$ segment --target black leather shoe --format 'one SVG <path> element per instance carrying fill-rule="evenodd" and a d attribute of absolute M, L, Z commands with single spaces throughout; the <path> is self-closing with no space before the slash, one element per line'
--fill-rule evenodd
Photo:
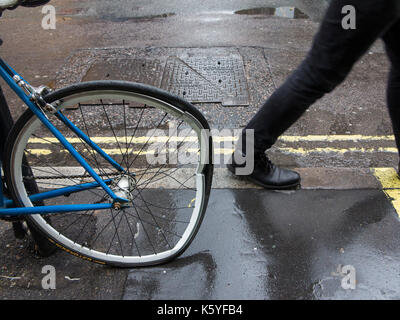
<path fill-rule="evenodd" d="M 261 153 L 263 154 L 256 154 L 254 158 L 254 169 L 252 173 L 248 175 L 237 175 L 237 168 L 243 168 L 246 166 L 246 162 L 243 164 L 236 164 L 233 155 L 231 159 L 231 164 L 227 164 L 228 170 L 238 177 L 243 178 L 252 182 L 267 189 L 273 189 L 277 190 L 288 189 L 294 189 L 300 186 L 301 179 L 299 174 L 296 172 L 291 170 L 278 167 L 274 165 L 266 155 L 267 154 Z M 241 156 L 244 158 L 246 156 Z"/>

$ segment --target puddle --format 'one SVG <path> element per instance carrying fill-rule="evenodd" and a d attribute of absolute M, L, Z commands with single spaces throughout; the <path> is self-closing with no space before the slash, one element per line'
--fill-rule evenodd
<path fill-rule="evenodd" d="M 104 15 L 99 18 L 103 20 L 108 20 L 114 22 L 124 22 L 128 21 L 133 22 L 140 22 L 154 20 L 152 19 L 166 18 L 177 15 L 174 13 L 162 13 L 164 14 L 151 15 L 139 16 L 127 17 L 123 17 L 125 16 L 120 17 L 109 15 Z"/>
<path fill-rule="evenodd" d="M 240 10 L 235 12 L 235 14 L 248 15 L 261 15 L 281 17 L 293 19 L 308 19 L 309 17 L 299 9 L 294 7 L 280 7 L 276 8 L 270 7 L 258 7 L 260 8 L 255 8 Z"/>

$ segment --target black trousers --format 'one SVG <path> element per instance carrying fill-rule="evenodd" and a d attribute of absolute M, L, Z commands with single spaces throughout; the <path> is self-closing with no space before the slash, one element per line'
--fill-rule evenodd
<path fill-rule="evenodd" d="M 302 63 L 263 105 L 242 132 L 242 138 L 244 150 L 246 143 L 246 129 L 254 129 L 254 142 L 255 152 L 264 152 L 274 144 L 280 135 L 290 127 L 314 102 L 330 92 L 344 80 L 351 70 L 353 66 L 378 38 L 382 38 L 385 43 L 387 53 L 391 62 L 391 68 L 387 90 L 387 102 L 398 149 L 400 150 L 400 0 L 332 0 L 318 32 L 315 37 L 311 49 Z M 342 21 L 345 16 L 342 12 L 342 8 L 346 5 L 353 5 L 356 9 L 356 29 L 345 30 L 342 25 Z"/>
<path fill-rule="evenodd" d="M 13 125 L 13 121 L 1 87 L 0 88 L 0 158 L 0 162 L 3 158 L 3 153 L 4 147 L 8 133 L 9 133 Z"/>
<path fill-rule="evenodd" d="M 3 93 L 0 86 L 0 154 L 1 158 L 0 159 L 2 163 L 4 156 L 4 149 L 7 137 L 12 128 L 13 124 L 14 123 L 9 109 Z M 32 193 L 38 193 L 39 191 L 36 184 L 35 180 L 29 180 L 25 182 L 27 190 Z M 32 176 L 32 171 L 24 155 L 23 160 L 22 172 L 24 176 Z"/>

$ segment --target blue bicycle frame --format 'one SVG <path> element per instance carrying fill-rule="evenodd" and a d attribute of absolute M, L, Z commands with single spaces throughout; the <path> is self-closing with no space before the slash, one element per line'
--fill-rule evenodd
<path fill-rule="evenodd" d="M 15 207 L 15 203 L 4 196 L 2 189 L 3 184 L 1 174 L 0 175 L 0 215 L 13 216 L 33 214 L 41 214 L 71 212 L 106 209 L 114 208 L 117 204 L 128 203 L 127 199 L 116 196 L 109 186 L 112 181 L 111 179 L 103 180 L 51 122 L 40 107 L 31 101 L 31 97 L 19 86 L 16 80 L 16 76 L 27 84 L 30 85 L 4 61 L 0 57 L 0 75 L 8 85 L 38 118 L 50 131 L 95 181 L 90 183 L 78 184 L 74 186 L 65 187 L 50 191 L 36 194 L 29 197 L 32 203 L 60 196 L 100 187 L 111 197 L 113 203 L 85 204 L 63 205 L 40 206 L 34 207 Z M 116 169 L 123 174 L 125 170 L 67 118 L 60 110 L 53 114 L 102 157 L 106 160 Z"/>

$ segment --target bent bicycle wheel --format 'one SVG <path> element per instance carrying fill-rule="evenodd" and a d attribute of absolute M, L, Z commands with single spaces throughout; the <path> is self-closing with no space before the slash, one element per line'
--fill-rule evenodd
<path fill-rule="evenodd" d="M 189 103 L 164 91 L 149 86 L 119 81 L 95 81 L 75 85 L 53 92 L 45 97 L 46 101 L 57 105 L 58 110 L 126 171 L 119 171 L 54 115 L 48 115 L 50 120 L 117 195 L 128 199 L 129 203 L 118 209 L 91 210 L 82 212 L 56 213 L 50 214 L 51 219 L 45 219 L 45 215 L 29 215 L 25 218 L 60 248 L 79 257 L 98 263 L 127 267 L 159 264 L 170 260 L 183 253 L 195 237 L 205 213 L 211 188 L 212 174 L 212 143 L 207 122 L 200 112 Z M 35 179 L 40 193 L 76 185 L 94 182 L 93 178 L 83 169 L 66 149 L 34 115 L 29 109 L 19 119 L 10 135 L 6 152 L 5 170 L 9 187 L 17 204 L 26 207 L 40 205 L 33 203 L 26 187 L 28 179 Z M 59 195 L 43 201 L 45 205 L 92 204 L 113 202 L 101 187 L 97 187 L 68 194 Z M 32 176 L 23 176 L 23 157 L 27 159 L 32 171 Z"/>

